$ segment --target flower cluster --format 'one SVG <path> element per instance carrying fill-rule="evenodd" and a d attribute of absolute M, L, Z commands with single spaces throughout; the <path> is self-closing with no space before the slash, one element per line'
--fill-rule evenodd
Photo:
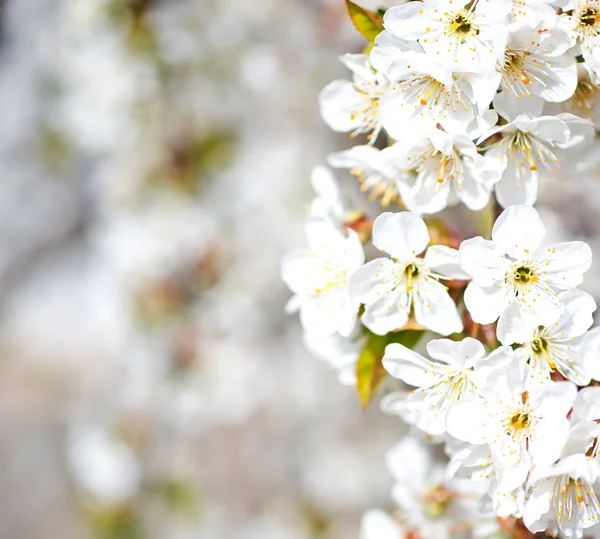
<path fill-rule="evenodd" d="M 363 538 L 530 537 L 539 532 L 579 539 L 600 521 L 600 387 L 592 387 L 600 377 L 600 330 L 593 329 L 594 297 L 578 288 L 593 259 L 590 247 L 582 241 L 547 242 L 545 225 L 533 206 L 553 170 L 573 166 L 573 147 L 585 149 L 595 136 L 594 120 L 600 111 L 600 2 L 593 0 L 426 0 L 405 2 L 387 10 L 383 17 L 347 1 L 355 26 L 368 38 L 379 29 L 364 54 L 345 54 L 341 61 L 353 72 L 353 79 L 333 81 L 320 94 L 321 115 L 333 130 L 364 138 L 366 143 L 328 156 L 329 166 L 348 170 L 361 181 L 361 190 L 385 207 L 397 206 L 373 218 L 346 209 L 340 188 L 328 167 L 317 167 L 313 173 L 314 200 L 306 226 L 308 249 L 291 251 L 283 259 L 282 277 L 294 294 L 287 310 L 298 310 L 309 348 L 339 369 L 342 383 L 356 384 L 364 404 L 379 384 L 378 369 L 401 381 L 403 389 L 385 395 L 380 408 L 400 417 L 416 431 L 389 452 L 388 465 L 397 482 L 392 495 L 400 508 L 392 517 L 376 509 L 364 515 Z M 479 237 L 461 236 L 438 218 L 426 217 L 461 202 L 470 210 L 492 214 Z M 442 444 L 448 461 L 434 464 L 431 451 L 419 439 Z M 418 341 L 427 342 L 425 351 L 415 351 Z"/>

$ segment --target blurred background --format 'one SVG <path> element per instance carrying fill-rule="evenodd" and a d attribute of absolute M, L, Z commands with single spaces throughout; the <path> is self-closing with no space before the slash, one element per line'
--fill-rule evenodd
<path fill-rule="evenodd" d="M 0 539 L 355 539 L 364 509 L 388 506 L 391 481 L 383 463 L 385 452 L 406 429 L 373 406 L 363 415 L 353 388 L 339 385 L 337 372 L 305 351 L 297 318 L 282 314 L 290 294 L 280 280 L 279 265 L 284 250 L 303 245 L 303 223 L 312 194 L 309 182 L 311 167 L 323 163 L 328 152 L 349 147 L 347 137 L 333 134 L 318 117 L 317 94 L 332 79 L 348 76 L 336 57 L 345 52 L 359 52 L 365 44 L 348 22 L 343 0 L 5 0 L 0 13 L 0 417 Z M 557 236 L 588 238 L 598 252 L 597 179 L 580 170 L 577 184 L 558 174 L 543 194 L 542 210 Z M 588 290 L 598 296 L 594 269 L 586 281 Z M 363 1 L 364 7 L 385 7 L 395 2 Z M 362 200 L 356 185 L 345 177 L 356 202 Z"/>
<path fill-rule="evenodd" d="M 282 314 L 290 295 L 280 280 L 279 265 L 283 251 L 303 244 L 303 221 L 311 198 L 310 171 L 330 151 L 347 147 L 347 138 L 330 133 L 318 115 L 317 94 L 328 81 L 346 74 L 336 56 L 364 46 L 348 21 L 342 0 L 6 0 L 1 11 L 0 60 L 0 420 L 0 538 L 5 539 L 81 538 L 128 539 L 288 539 L 357 537 L 359 516 L 366 507 L 389 505 L 390 480 L 384 466 L 384 452 L 404 431 L 398 420 L 384 417 L 375 407 L 362 415 L 353 389 L 339 385 L 336 372 L 304 350 L 298 319 Z"/>

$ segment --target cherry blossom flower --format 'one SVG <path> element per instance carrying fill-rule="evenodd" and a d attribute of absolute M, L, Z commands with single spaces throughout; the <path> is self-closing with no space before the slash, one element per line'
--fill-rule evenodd
<path fill-rule="evenodd" d="M 462 330 L 462 323 L 454 303 L 440 279 L 461 279 L 467 277 L 458 265 L 458 251 L 444 246 L 433 246 L 426 250 L 430 239 L 427 227 L 423 220 L 413 213 L 383 213 L 375 221 L 373 227 L 373 245 L 393 258 L 376 258 L 354 272 L 350 278 L 350 290 L 354 301 L 366 305 L 361 319 L 364 325 L 376 334 L 383 334 L 403 327 L 413 313 L 417 323 L 443 335 L 448 335 Z M 425 251 L 424 257 L 418 256 Z"/>
<path fill-rule="evenodd" d="M 477 393 L 477 372 L 481 366 L 485 370 L 500 363 L 504 363 L 514 355 L 510 347 L 501 347 L 488 356 L 481 342 L 471 338 L 467 338 L 458 342 L 446 339 L 434 340 L 427 344 L 428 354 L 434 359 L 428 359 L 400 344 L 391 344 L 387 346 L 383 360 L 383 366 L 393 377 L 401 379 L 406 383 L 417 388 L 408 395 L 405 404 L 406 414 L 416 426 L 429 434 L 436 435 L 444 433 L 446 429 L 446 414 L 451 405 L 458 400 Z"/>
<path fill-rule="evenodd" d="M 379 199 L 382 206 L 386 207 L 392 202 L 398 202 L 402 196 L 404 184 L 401 180 L 406 174 L 394 162 L 395 153 L 390 147 L 381 151 L 371 146 L 364 146 L 355 146 L 348 150 L 329 155 L 328 162 L 331 166 L 341 168 L 348 168 L 353 175 L 357 177 L 361 183 L 361 190 L 370 192 L 370 199 Z"/>
<path fill-rule="evenodd" d="M 503 317 L 503 324 L 498 326 L 498 338 L 504 345 L 523 344 L 518 351 L 519 358 L 529 367 L 531 377 L 540 381 L 550 380 L 551 374 L 557 371 L 565 377 L 579 385 L 588 385 L 594 373 L 581 346 L 584 335 L 593 323 L 592 313 L 596 310 L 596 303 L 590 295 L 577 289 L 573 289 L 560 294 L 559 298 L 565 309 L 555 322 L 547 325 L 538 325 L 533 319 L 521 318 L 518 314 L 518 307 L 514 303 L 509 309 L 513 315 Z"/>
<path fill-rule="evenodd" d="M 550 172 L 557 166 L 559 159 L 552 149 L 556 147 L 564 149 L 571 148 L 593 134 L 592 123 L 567 113 L 554 116 L 544 116 L 536 118 L 521 114 L 508 124 L 495 127 L 481 137 L 479 141 L 492 137 L 499 139 L 489 145 L 486 155 L 491 158 L 496 158 L 507 163 L 501 181 L 495 185 L 495 192 L 499 203 L 504 207 L 521 204 L 533 205 L 537 199 L 540 169 Z"/>
<path fill-rule="evenodd" d="M 282 261 L 282 278 L 295 294 L 291 305 L 300 311 L 300 319 L 304 328 L 308 331 L 327 335 L 337 332 L 344 336 L 348 336 L 354 327 L 358 305 L 351 299 L 348 287 L 348 276 L 355 269 L 361 266 L 364 261 L 364 254 L 361 242 L 356 233 L 349 229 L 347 237 L 327 220 L 313 218 L 308 221 L 306 228 L 309 249 L 300 249 L 287 252 Z"/>
<path fill-rule="evenodd" d="M 389 91 L 389 82 L 384 74 L 375 71 L 372 67 L 368 56 L 360 54 L 347 54 L 341 57 L 341 61 L 354 73 L 353 83 L 346 80 L 337 80 L 332 82 L 324 88 L 319 97 L 321 114 L 326 123 L 335 131 L 351 133 L 351 137 L 367 133 L 371 143 L 376 140 L 381 129 L 381 124 L 379 114 L 379 99 Z"/>
<path fill-rule="evenodd" d="M 512 313 L 506 310 L 514 303 L 518 308 L 519 316 L 533 318 L 540 325 L 551 324 L 564 309 L 559 293 L 576 287 L 583 281 L 583 274 L 590 268 L 592 255 L 588 244 L 581 242 L 565 242 L 542 248 L 545 228 L 536 210 L 527 206 L 511 206 L 500 215 L 493 227 L 491 241 L 478 237 L 464 241 L 459 250 L 461 267 L 474 280 L 467 287 L 464 298 L 466 306 L 475 322 L 486 324 L 492 323 L 500 317 L 499 326 L 511 324 L 503 319 Z"/>
<path fill-rule="evenodd" d="M 475 145 L 465 134 L 450 134 L 437 129 L 427 136 L 396 143 L 393 147 L 388 149 L 394 156 L 398 166 L 403 168 L 405 172 L 412 172 L 412 177 L 407 173 L 401 180 L 404 185 L 401 189 L 403 202 L 410 211 L 421 214 L 425 213 L 432 214 L 461 201 L 471 210 L 481 210 L 488 202 L 493 185 L 499 181 L 506 165 L 505 161 L 485 157 L 479 154 Z"/>
<path fill-rule="evenodd" d="M 448 433 L 458 439 L 473 444 L 484 444 L 489 447 L 496 470 L 500 490 L 513 490 L 523 484 L 534 463 L 538 465 L 551 464 L 557 460 L 568 437 L 569 423 L 567 416 L 577 393 L 576 386 L 570 382 L 531 384 L 528 371 L 521 362 L 512 362 L 497 369 L 490 369 L 485 378 L 481 376 L 479 385 L 484 397 L 459 399 L 448 411 L 446 424 Z"/>
<path fill-rule="evenodd" d="M 436 58 L 441 62 L 450 64 L 454 69 L 472 72 L 486 71 L 492 67 L 503 52 L 506 40 L 508 16 L 512 6 L 512 0 L 481 0 L 477 2 L 471 2 L 451 0 L 425 0 L 412 2 L 389 9 L 385 14 L 384 23 L 385 28 L 396 36 L 406 40 L 417 40 L 428 55 Z"/>

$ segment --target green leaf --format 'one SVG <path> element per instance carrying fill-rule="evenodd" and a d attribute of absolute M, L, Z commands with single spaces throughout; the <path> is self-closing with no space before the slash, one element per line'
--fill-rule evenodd
<path fill-rule="evenodd" d="M 346 0 L 346 5 L 351 19 L 358 32 L 369 41 L 373 42 L 379 33 L 383 32 L 383 16 L 379 13 L 367 10 L 361 7 L 350 0 Z"/>
<path fill-rule="evenodd" d="M 366 344 L 358 358 L 356 367 L 357 389 L 359 396 L 361 406 L 363 410 L 367 408 L 386 373 L 383 367 L 382 362 L 386 346 L 393 343 L 399 343 L 409 348 L 413 349 L 425 332 L 417 330 L 404 330 L 381 336 L 368 332 Z"/>

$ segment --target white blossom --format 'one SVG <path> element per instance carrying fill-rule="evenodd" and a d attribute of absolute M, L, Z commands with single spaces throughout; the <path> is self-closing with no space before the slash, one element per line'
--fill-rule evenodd
<path fill-rule="evenodd" d="M 344 336 L 348 336 L 354 327 L 358 305 L 351 299 L 348 287 L 348 278 L 350 273 L 364 263 L 364 252 L 358 235 L 349 229 L 346 236 L 329 221 L 313 218 L 307 222 L 306 231 L 308 242 L 308 249 L 301 249 L 290 251 L 284 256 L 282 263 L 282 278 L 295 295 L 292 305 L 300 311 L 300 319 L 304 328 L 308 331 L 327 335 L 337 332 Z"/>
<path fill-rule="evenodd" d="M 360 54 L 347 54 L 341 57 L 341 61 L 353 72 L 354 77 L 352 82 L 345 80 L 337 80 L 332 82 L 324 88 L 319 97 L 320 111 L 324 120 L 334 131 L 351 133 L 351 137 L 367 133 L 372 143 L 376 140 L 381 129 L 379 114 L 379 100 L 389 89 L 389 82 L 384 74 L 375 71 L 372 67 L 368 56 Z"/>
<path fill-rule="evenodd" d="M 500 317 L 499 326 L 510 323 L 503 318 L 510 315 L 509 306 L 516 304 L 520 316 L 534 319 L 541 325 L 552 323 L 564 308 L 559 293 L 575 288 L 582 282 L 584 274 L 591 265 L 591 250 L 586 243 L 575 241 L 555 244 L 544 248 L 542 242 L 545 235 L 545 228 L 536 210 L 527 206 L 510 206 L 499 216 L 492 229 L 492 241 L 478 237 L 463 241 L 459 250 L 461 267 L 473 280 L 466 289 L 464 298 L 466 307 L 475 321 L 484 324 L 492 323 Z"/>
<path fill-rule="evenodd" d="M 481 0 L 477 2 L 471 2 L 451 0 L 424 0 L 424 2 L 409 2 L 401 6 L 393 7 L 387 11 L 384 20 L 384 27 L 396 36 L 406 40 L 418 40 L 427 54 L 446 64 L 451 65 L 453 69 L 474 72 L 484 71 L 492 68 L 504 49 L 508 28 L 508 16 L 512 6 L 512 0 Z"/>
<path fill-rule="evenodd" d="M 567 416 L 577 393 L 576 386 L 569 382 L 531 384 L 527 370 L 521 362 L 512 362 L 497 369 L 490 369 L 486 377 L 486 382 L 479 381 L 483 397 L 460 399 L 447 412 L 447 432 L 460 440 L 475 444 L 484 444 L 489 447 L 496 470 L 500 490 L 512 490 L 524 484 L 533 465 L 547 465 L 556 461 L 568 437 L 569 423 Z"/>
<path fill-rule="evenodd" d="M 376 258 L 354 272 L 350 278 L 350 289 L 354 301 L 366 305 L 361 319 L 364 325 L 376 334 L 384 334 L 403 327 L 413 313 L 417 323 L 443 335 L 448 335 L 462 330 L 462 323 L 454 303 L 440 279 L 459 279 L 467 277 L 458 265 L 458 251 L 444 246 L 433 246 L 427 249 L 430 239 L 427 227 L 423 220 L 413 213 L 404 212 L 400 213 L 383 213 L 375 221 L 373 227 L 373 245 L 393 258 Z M 425 251 L 424 257 L 418 256 Z"/>
<path fill-rule="evenodd" d="M 591 295 L 576 289 L 560 293 L 559 298 L 565 308 L 556 321 L 546 325 L 538 325 L 533 319 L 518 317 L 517 305 L 513 304 L 510 308 L 513 316 L 503 317 L 504 324 L 498 326 L 498 338 L 505 345 L 519 343 L 523 345 L 518 351 L 518 355 L 528 367 L 531 377 L 540 381 L 549 380 L 553 372 L 557 371 L 566 378 L 581 386 L 588 385 L 595 371 L 581 345 L 585 334 L 593 323 L 592 313 L 596 310 L 596 304 Z"/>
<path fill-rule="evenodd" d="M 407 397 L 405 403 L 405 415 L 418 427 L 429 434 L 436 435 L 444 433 L 446 429 L 446 414 L 451 405 L 459 399 L 478 394 L 477 378 L 480 368 L 487 370 L 490 366 L 505 363 L 507 358 L 512 356 L 512 349 L 503 346 L 487 356 L 483 345 L 480 341 L 470 338 L 457 342 L 445 339 L 431 341 L 427 345 L 427 353 L 434 359 L 428 359 L 400 344 L 391 344 L 387 346 L 383 360 L 383 367 L 393 376 L 416 388 Z"/>

